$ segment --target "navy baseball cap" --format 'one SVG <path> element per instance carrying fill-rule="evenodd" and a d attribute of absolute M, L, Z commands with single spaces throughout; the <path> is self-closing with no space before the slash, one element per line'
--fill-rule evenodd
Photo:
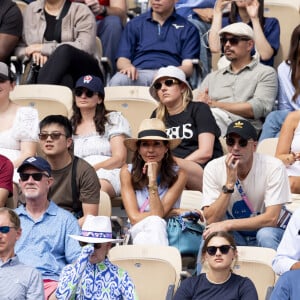
<path fill-rule="evenodd" d="M 21 173 L 25 168 L 30 166 L 35 168 L 39 170 L 40 171 L 46 171 L 50 177 L 51 175 L 51 167 L 49 163 L 44 158 L 36 156 L 32 156 L 34 157 L 30 157 L 24 160 L 17 170 L 18 173 Z"/>
<path fill-rule="evenodd" d="M 95 92 L 99 93 L 102 97 L 104 99 L 105 94 L 104 90 L 104 86 L 102 81 L 99 77 L 92 75 L 86 75 L 79 78 L 76 83 L 75 88 L 82 87 L 84 87 L 94 92 Z"/>
<path fill-rule="evenodd" d="M 255 141 L 258 139 L 257 133 L 255 129 L 252 124 L 249 121 L 242 119 L 235 121 L 230 124 L 227 129 L 226 137 L 230 134 L 234 133 L 247 140 L 252 139 Z"/>

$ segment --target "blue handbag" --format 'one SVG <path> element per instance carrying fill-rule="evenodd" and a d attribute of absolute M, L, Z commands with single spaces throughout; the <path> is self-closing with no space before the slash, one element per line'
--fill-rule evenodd
<path fill-rule="evenodd" d="M 202 241 L 202 234 L 204 230 L 204 226 L 198 223 L 200 217 L 198 213 L 192 212 L 188 212 L 177 216 L 169 218 L 167 222 L 167 232 L 168 236 L 169 246 L 174 246 L 179 250 L 182 255 L 197 255 L 199 250 L 200 245 Z"/>

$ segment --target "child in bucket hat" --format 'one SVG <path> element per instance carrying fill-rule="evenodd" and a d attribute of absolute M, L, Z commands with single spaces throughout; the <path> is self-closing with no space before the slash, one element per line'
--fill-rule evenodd
<path fill-rule="evenodd" d="M 108 259 L 107 255 L 112 243 L 122 242 L 122 239 L 114 239 L 112 236 L 112 228 L 110 218 L 106 216 L 97 216 L 87 215 L 83 225 L 81 235 L 70 235 L 70 237 L 79 241 L 83 247 L 82 248 L 81 254 L 75 263 L 65 266 L 61 274 L 56 294 L 56 299 L 71 299 L 72 296 L 75 299 L 94 299 L 92 300 L 108 299 L 112 300 L 131 299 L 135 300 L 138 299 L 136 294 L 134 285 L 127 272 L 112 264 Z M 99 290 L 100 285 L 102 288 Z"/>

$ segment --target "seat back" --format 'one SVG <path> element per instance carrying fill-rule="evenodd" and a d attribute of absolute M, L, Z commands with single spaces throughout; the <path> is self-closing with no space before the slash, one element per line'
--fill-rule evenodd
<path fill-rule="evenodd" d="M 202 197 L 202 193 L 200 191 L 194 190 L 183 190 L 181 198 L 180 208 L 193 210 L 196 209 L 200 210 L 201 206 Z"/>
<path fill-rule="evenodd" d="M 25 106 L 32 106 L 38 110 L 39 118 L 41 120 L 46 116 L 53 114 L 60 114 L 70 118 L 72 113 L 72 106 L 73 96 L 72 92 L 68 87 L 56 85 L 36 84 L 29 84 L 27 85 L 19 85 L 15 86 L 14 90 L 10 94 L 10 99 L 20 105 Z"/>
<path fill-rule="evenodd" d="M 181 265 L 181 257 L 179 252 L 176 248 L 167 246 L 134 245 L 123 245 L 113 247 L 108 254 L 110 261 L 127 271 L 135 284 L 137 293 L 140 300 L 165 300 L 170 289 L 174 288 L 175 291 L 178 286 L 180 277 Z"/>
<path fill-rule="evenodd" d="M 135 137 L 137 136 L 138 129 L 142 121 L 147 118 L 150 118 L 152 112 L 156 109 L 158 105 L 156 100 L 151 97 L 148 91 L 148 87 L 128 86 L 121 86 L 117 87 L 105 87 L 105 104 L 107 109 L 111 110 L 120 111 L 123 115 L 129 122 L 131 126 L 132 136 Z"/>
<path fill-rule="evenodd" d="M 267 138 L 258 143 L 257 149 L 256 151 L 260 153 L 267 154 L 273 156 L 275 156 L 277 144 L 278 142 L 278 138 Z"/>
<path fill-rule="evenodd" d="M 277 279 L 276 275 L 272 268 L 272 261 L 276 254 L 276 250 L 269 248 L 246 246 L 237 246 L 238 254 L 238 260 L 236 264 L 233 269 L 234 273 L 250 278 L 256 287 L 259 298 L 259 300 L 265 300 L 266 294 L 267 296 L 268 287 L 273 287 Z"/>
<path fill-rule="evenodd" d="M 264 4 L 264 13 L 265 17 L 273 17 L 277 18 L 280 24 L 280 48 L 275 58 L 274 65 L 275 69 L 282 61 L 287 59 L 287 57 L 290 45 L 290 40 L 292 32 L 296 26 L 300 24 L 300 18 L 299 7 L 298 10 L 295 6 L 291 6 L 290 4 L 276 1 L 272 1 Z"/>

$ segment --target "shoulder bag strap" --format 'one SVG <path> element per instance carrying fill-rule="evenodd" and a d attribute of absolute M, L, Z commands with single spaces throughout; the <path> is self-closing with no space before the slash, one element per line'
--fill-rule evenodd
<path fill-rule="evenodd" d="M 253 207 L 252 205 L 243 189 L 239 180 L 237 179 L 236 183 L 235 183 L 238 190 L 242 198 L 242 199 L 251 212 L 252 214 L 254 211 Z"/>
<path fill-rule="evenodd" d="M 80 211 L 82 209 L 82 205 L 79 200 L 79 192 L 77 186 L 76 177 L 77 169 L 78 157 L 74 156 L 72 167 L 72 174 L 71 181 L 72 193 L 73 205 L 72 203 L 73 209 L 73 211 L 76 212 Z"/>
<path fill-rule="evenodd" d="M 64 6 L 63 7 L 58 17 L 57 16 L 57 21 L 55 25 L 54 32 L 54 36 L 56 41 L 59 43 L 61 42 L 62 20 L 67 13 L 71 5 L 71 1 L 69 0 L 65 0 Z"/>

